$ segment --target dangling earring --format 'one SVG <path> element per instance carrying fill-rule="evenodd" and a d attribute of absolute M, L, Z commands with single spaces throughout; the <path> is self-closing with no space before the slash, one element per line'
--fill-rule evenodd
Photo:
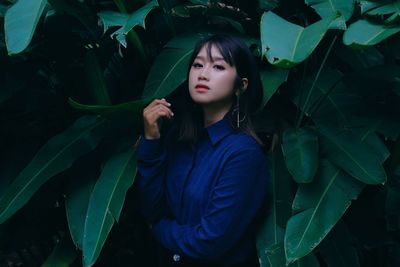
<path fill-rule="evenodd" d="M 242 90 L 238 89 L 235 94 L 236 96 L 236 104 L 233 110 L 233 115 L 236 111 L 236 121 L 237 125 L 236 125 L 239 130 L 240 127 L 240 123 L 244 121 L 246 117 L 245 113 L 242 119 L 240 119 L 240 99 L 241 91 Z"/>

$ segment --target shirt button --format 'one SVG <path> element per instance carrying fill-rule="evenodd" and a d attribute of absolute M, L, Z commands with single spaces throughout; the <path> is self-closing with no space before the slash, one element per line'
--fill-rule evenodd
<path fill-rule="evenodd" d="M 180 261 L 180 255 L 176 254 L 173 255 L 173 260 L 176 262 Z"/>

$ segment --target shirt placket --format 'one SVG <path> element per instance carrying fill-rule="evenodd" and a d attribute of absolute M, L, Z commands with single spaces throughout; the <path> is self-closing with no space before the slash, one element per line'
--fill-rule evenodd
<path fill-rule="evenodd" d="M 187 216 L 187 215 L 184 211 L 184 202 L 185 192 L 191 176 L 194 168 L 197 155 L 197 150 L 194 145 L 190 145 L 190 149 L 192 153 L 191 152 L 192 158 L 190 165 L 191 164 L 190 168 L 186 176 L 185 176 L 182 190 L 180 198 L 180 206 L 182 213 L 184 221 Z"/>

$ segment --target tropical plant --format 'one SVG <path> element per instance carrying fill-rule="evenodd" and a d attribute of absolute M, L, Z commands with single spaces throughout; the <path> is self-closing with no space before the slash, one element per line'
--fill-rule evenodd
<path fill-rule="evenodd" d="M 267 143 L 270 169 L 270 190 L 257 237 L 257 248 L 261 266 L 399 266 L 400 140 L 400 35 L 400 2 L 393 0 L 268 0 L 246 1 L 188 0 L 113 0 L 0 0 L 0 20 L 4 27 L 0 32 L 0 135 L 0 265 L 5 261 L 10 266 L 117 266 L 125 264 L 144 266 L 143 255 L 151 256 L 152 241 L 147 234 L 145 225 L 136 208 L 135 179 L 136 174 L 135 145 L 142 129 L 141 110 L 155 98 L 166 97 L 172 102 L 178 102 L 190 54 L 194 43 L 202 36 L 216 32 L 227 32 L 242 37 L 252 50 L 259 63 L 264 92 L 262 106 L 256 116 L 258 135 Z"/>

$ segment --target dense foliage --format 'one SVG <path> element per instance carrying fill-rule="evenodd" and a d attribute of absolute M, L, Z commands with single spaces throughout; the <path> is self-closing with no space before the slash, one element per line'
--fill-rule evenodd
<path fill-rule="evenodd" d="M 144 223 L 135 208 L 135 144 L 142 128 L 141 110 L 154 98 L 166 97 L 172 102 L 177 102 L 184 83 L 189 56 L 196 41 L 202 36 L 215 32 L 228 32 L 242 37 L 257 57 L 264 89 L 263 104 L 256 117 L 257 131 L 266 145 L 271 170 L 269 196 L 257 236 L 257 245 L 261 266 L 400 266 L 399 220 L 400 210 L 400 35 L 400 2 L 395 0 L 155 0 L 0 0 L 0 67 L 0 266 L 92 266 L 142 266 L 151 255 L 151 246 Z"/>

